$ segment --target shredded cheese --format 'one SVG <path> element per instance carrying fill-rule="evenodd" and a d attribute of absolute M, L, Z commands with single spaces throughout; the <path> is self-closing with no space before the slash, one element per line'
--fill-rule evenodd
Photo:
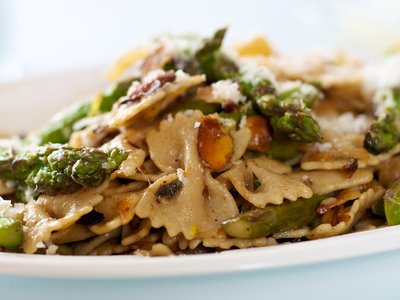
<path fill-rule="evenodd" d="M 238 83 L 234 82 L 230 80 L 221 80 L 211 85 L 212 89 L 212 95 L 214 99 L 221 103 L 228 101 L 231 101 L 237 104 L 244 102 L 246 100 L 245 96 L 241 94 Z"/>

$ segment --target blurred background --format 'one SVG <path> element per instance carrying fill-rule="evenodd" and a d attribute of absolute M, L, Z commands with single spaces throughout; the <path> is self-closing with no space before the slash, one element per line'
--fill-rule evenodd
<path fill-rule="evenodd" d="M 268 0 L 203 0 L 199 1 L 171 0 L 166 1 L 158 0 L 57 0 L 0 0 L 0 82 L 12 81 L 25 77 L 91 67 L 108 64 L 125 51 L 161 32 L 197 32 L 209 35 L 213 30 L 226 24 L 230 26 L 228 42 L 245 39 L 251 34 L 264 33 L 276 48 L 284 52 L 295 53 L 317 48 L 340 48 L 369 55 L 375 55 L 400 40 L 400 0 L 312 0 L 304 1 L 288 0 L 284 1 Z"/>

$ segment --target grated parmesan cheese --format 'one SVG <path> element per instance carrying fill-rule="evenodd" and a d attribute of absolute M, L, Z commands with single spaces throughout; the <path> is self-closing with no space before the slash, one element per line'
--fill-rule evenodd
<path fill-rule="evenodd" d="M 319 95 L 322 99 L 322 95 L 316 87 L 310 84 L 304 83 L 299 80 L 295 80 L 297 81 L 286 81 L 279 84 L 278 89 L 280 93 L 283 93 L 292 90 L 298 89 L 299 93 L 303 95 L 311 97 L 316 97 L 314 96 Z"/>
<path fill-rule="evenodd" d="M 221 103 L 228 101 L 231 101 L 237 104 L 242 103 L 246 100 L 245 96 L 241 94 L 238 83 L 234 82 L 230 80 L 221 80 L 211 85 L 212 89 L 212 95 L 214 99 Z"/>
<path fill-rule="evenodd" d="M 337 116 L 328 118 L 326 117 L 319 117 L 315 116 L 322 130 L 332 131 L 337 132 L 343 134 L 356 134 L 365 133 L 368 129 L 372 121 L 371 117 L 365 115 L 361 115 L 355 116 L 352 112 L 347 112 Z"/>
<path fill-rule="evenodd" d="M 385 89 L 378 90 L 374 96 L 373 101 L 375 105 L 375 114 L 378 116 L 384 115 L 387 108 L 393 107 L 397 106 L 396 105 L 394 98 L 393 91 L 389 88 L 383 88 Z"/>
<path fill-rule="evenodd" d="M 276 79 L 274 74 L 266 67 L 255 63 L 256 62 L 249 60 L 243 59 L 239 61 L 240 71 L 243 74 L 241 78 L 245 81 L 253 82 L 251 83 L 256 84 L 265 79 L 268 79 L 275 87 L 277 84 Z"/>
<path fill-rule="evenodd" d="M 183 34 L 179 35 L 165 34 L 158 37 L 156 41 L 162 44 L 167 53 L 171 53 L 178 57 L 186 57 L 194 55 L 204 44 L 204 40 L 201 36 L 194 34 Z"/>
<path fill-rule="evenodd" d="M 400 87 L 400 54 L 397 54 L 385 59 L 383 62 L 371 64 L 364 68 L 362 72 L 363 80 L 363 90 L 366 95 L 373 95 L 373 100 L 376 108 L 375 115 L 381 115 L 387 107 L 395 105 L 392 92 L 392 89 Z"/>
<path fill-rule="evenodd" d="M 364 68 L 363 73 L 364 82 L 366 87 L 373 87 L 377 90 L 379 89 L 399 87 L 400 83 L 400 53 L 386 58 L 383 62 L 371 64 Z"/>
<path fill-rule="evenodd" d="M 234 120 L 230 118 L 221 118 L 220 116 L 219 121 L 224 127 L 229 128 L 234 128 L 236 127 L 236 123 L 235 120 Z"/>
<path fill-rule="evenodd" d="M 200 122 L 195 122 L 194 124 L 194 128 L 199 128 L 201 124 Z"/>

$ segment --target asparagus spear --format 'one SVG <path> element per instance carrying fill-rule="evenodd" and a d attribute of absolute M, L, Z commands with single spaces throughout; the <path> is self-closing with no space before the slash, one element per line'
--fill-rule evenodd
<path fill-rule="evenodd" d="M 284 83 L 280 89 L 279 94 L 281 98 L 286 99 L 290 98 L 295 99 L 302 99 L 302 101 L 306 107 L 311 109 L 316 103 L 323 98 L 323 96 L 319 89 L 315 86 L 311 84 L 299 81 L 290 82 Z"/>
<path fill-rule="evenodd" d="M 365 136 L 364 143 L 364 148 L 371 153 L 375 155 L 386 152 L 393 148 L 400 140 L 400 129 L 398 125 L 400 118 L 400 89 L 394 88 L 387 88 L 377 92 L 375 96 L 377 118 L 371 125 Z"/>
<path fill-rule="evenodd" d="M 321 141 L 320 129 L 317 123 L 313 118 L 309 110 L 305 105 L 301 98 L 290 97 L 282 98 L 276 94 L 267 94 L 260 97 L 255 93 L 256 102 L 261 112 L 270 118 L 270 123 L 274 132 L 278 137 L 285 138 L 295 141 L 307 143 L 317 142 Z"/>
<path fill-rule="evenodd" d="M 227 28 L 223 28 L 215 32 L 212 38 L 208 39 L 203 46 L 195 55 L 196 60 L 197 60 L 202 71 L 202 73 L 206 74 L 207 79 L 209 82 L 213 82 L 224 79 L 231 78 L 238 74 L 238 68 L 234 62 L 220 50 L 221 46 L 227 30 Z"/>
<path fill-rule="evenodd" d="M 238 75 L 238 68 L 233 60 L 232 60 L 220 50 L 227 28 L 223 28 L 215 32 L 211 38 L 205 39 L 203 46 L 193 54 L 189 54 L 183 57 L 181 53 L 175 53 L 171 61 L 164 66 L 164 69 L 168 70 L 172 69 L 174 70 L 181 69 L 187 73 L 192 75 L 199 74 L 205 74 L 208 82 L 215 82 L 219 80 L 231 78 Z"/>
<path fill-rule="evenodd" d="M 288 139 L 273 139 L 270 146 L 268 150 L 268 153 L 271 157 L 272 158 L 277 160 L 286 161 L 293 158 L 299 154 L 300 152 L 299 145 L 300 144 L 296 142 Z"/>
<path fill-rule="evenodd" d="M 58 114 L 49 122 L 35 132 L 28 136 L 26 142 L 30 144 L 44 145 L 48 143 L 58 143 L 63 144 L 68 142 L 73 130 L 73 125 L 78 121 L 86 117 L 95 115 L 110 111 L 113 105 L 118 99 L 126 94 L 132 81 L 133 80 L 127 80 L 116 84 L 106 89 L 106 90 L 93 100 L 77 104 L 64 111 L 63 111 Z"/>
<path fill-rule="evenodd" d="M 19 247 L 22 243 L 23 237 L 23 232 L 21 223 L 17 220 L 13 219 L 14 218 L 0 216 L 0 247 L 3 247 L 7 249 L 11 249 Z"/>
<path fill-rule="evenodd" d="M 386 218 L 388 225 L 396 225 L 400 224 L 400 180 L 397 180 L 392 184 L 386 192 L 383 199 L 384 199 L 384 210 Z"/>
<path fill-rule="evenodd" d="M 81 119 L 85 118 L 90 110 L 91 102 L 86 102 L 77 104 L 64 111 L 61 112 L 56 115 L 46 124 L 28 136 L 26 140 L 27 144 L 32 144 L 43 145 L 49 143 L 64 143 L 68 142 L 69 138 L 72 133 L 72 128 L 74 123 Z"/>
<path fill-rule="evenodd" d="M 268 205 L 262 209 L 256 209 L 244 212 L 239 215 L 227 220 L 223 222 L 222 226 L 226 233 L 233 237 L 251 239 L 270 235 L 274 233 L 296 229 L 308 224 L 317 216 L 316 209 L 319 205 L 321 201 L 328 197 L 320 195 L 315 195 L 308 199 L 299 199 L 296 201 L 279 205 Z"/>
<path fill-rule="evenodd" d="M 115 102 L 127 94 L 127 92 L 133 81 L 133 79 L 127 79 L 127 80 L 116 83 L 107 87 L 100 96 L 100 97 L 91 102 L 91 108 L 88 115 L 96 115 L 107 112 L 111 111 L 112 108 Z"/>
<path fill-rule="evenodd" d="M 89 148 L 77 148 L 75 149 L 55 144 L 39 147 L 33 151 L 28 151 L 15 155 L 10 153 L 0 158 L 0 178 L 6 180 L 14 182 L 20 193 L 28 189 L 32 190 L 35 196 L 45 193 L 48 194 L 55 194 L 59 193 L 66 194 L 73 192 L 82 187 L 95 187 L 101 185 L 111 173 L 118 168 L 122 161 L 126 159 L 128 153 L 117 148 L 109 150 L 105 152 L 95 149 Z"/>

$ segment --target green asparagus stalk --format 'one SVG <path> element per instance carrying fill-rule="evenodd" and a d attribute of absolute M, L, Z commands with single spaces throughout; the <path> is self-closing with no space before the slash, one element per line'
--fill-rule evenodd
<path fill-rule="evenodd" d="M 77 104 L 64 111 L 63 111 L 56 115 L 49 122 L 27 137 L 26 142 L 28 144 L 43 145 L 50 143 L 58 143 L 63 144 L 68 142 L 73 130 L 73 125 L 78 121 L 86 117 L 95 115 L 110 111 L 113 105 L 118 99 L 126 94 L 132 81 L 133 80 L 127 80 L 109 87 L 98 97 L 93 100 Z"/>
<path fill-rule="evenodd" d="M 14 249 L 18 247 L 22 244 L 23 238 L 23 232 L 21 223 L 17 220 L 9 217 L 6 217 L 0 216 L 0 247 L 2 247 L 8 249 Z"/>
<path fill-rule="evenodd" d="M 322 99 L 323 95 L 319 89 L 315 86 L 311 84 L 302 82 L 297 82 L 291 83 L 291 82 L 286 86 L 284 85 L 281 89 L 279 94 L 282 99 L 302 99 L 302 101 L 307 108 L 312 109 L 316 103 Z"/>
<path fill-rule="evenodd" d="M 91 106 L 91 102 L 85 102 L 83 103 L 76 104 L 66 110 L 61 112 L 57 114 L 46 124 L 31 134 L 27 137 L 26 142 L 28 144 L 44 145 L 48 143 L 67 143 L 73 131 L 73 124 L 87 116 L 90 110 Z"/>
<path fill-rule="evenodd" d="M 204 40 L 203 46 L 193 54 L 182 57 L 181 53 L 176 53 L 170 62 L 168 62 L 163 68 L 167 70 L 173 69 L 174 70 L 181 69 L 187 73 L 192 75 L 199 74 L 205 74 L 209 83 L 216 82 L 216 81 L 234 77 L 238 75 L 238 68 L 233 60 L 231 59 L 221 51 L 221 46 L 227 30 L 226 27 L 215 32 L 213 36 Z"/>
<path fill-rule="evenodd" d="M 268 95 L 264 95 L 256 100 L 258 107 L 262 113 L 270 118 L 270 123 L 276 136 L 283 138 L 288 138 L 294 141 L 306 143 L 318 142 L 321 141 L 320 129 L 318 123 L 313 118 L 308 108 L 303 103 L 302 99 L 289 97 L 283 99 L 276 95 L 272 94 Z"/>
<path fill-rule="evenodd" d="M 378 97 L 377 117 L 370 127 L 364 138 L 364 148 L 371 153 L 375 155 L 389 151 L 400 141 L 400 129 L 398 124 L 400 119 L 400 90 L 387 90 L 379 92 Z"/>
<path fill-rule="evenodd" d="M 206 41 L 204 45 L 195 55 L 196 60 L 197 60 L 202 71 L 202 73 L 206 74 L 207 79 L 209 82 L 213 82 L 224 79 L 232 78 L 238 74 L 238 68 L 234 62 L 220 50 L 221 46 L 227 30 L 227 28 L 223 28 L 215 32 L 214 36 Z"/>
<path fill-rule="evenodd" d="M 222 227 L 228 235 L 233 237 L 250 239 L 268 236 L 275 233 L 297 229 L 307 225 L 317 216 L 316 209 L 320 204 L 323 199 L 327 198 L 326 196 L 316 195 L 308 199 L 299 199 L 293 202 L 286 203 L 279 205 L 268 205 L 262 209 L 256 209 L 244 212 L 239 215 L 227 220 L 223 222 Z"/>
<path fill-rule="evenodd" d="M 268 149 L 268 153 L 271 157 L 272 158 L 277 160 L 286 161 L 291 159 L 299 155 L 300 151 L 299 143 L 288 139 L 273 139 Z"/>
<path fill-rule="evenodd" d="M 93 187 L 100 186 L 113 171 L 117 169 L 122 162 L 126 159 L 128 153 L 117 148 L 109 150 L 105 152 L 91 148 L 70 148 L 57 144 L 51 144 L 46 146 L 38 147 L 33 151 L 26 151 L 16 155 L 10 153 L 0 158 L 0 178 L 4 180 L 13 182 L 16 186 L 17 190 L 22 191 L 31 190 L 35 197 L 43 193 L 52 195 L 57 194 L 67 194 L 75 191 L 82 187 Z"/>
<path fill-rule="evenodd" d="M 388 225 L 399 225 L 400 223 L 400 180 L 397 180 L 392 184 L 386 192 L 384 196 L 384 210 L 386 218 Z"/>
<path fill-rule="evenodd" d="M 95 99 L 91 104 L 91 110 L 89 111 L 89 115 L 96 115 L 111 111 L 112 108 L 115 102 L 127 94 L 127 92 L 133 81 L 133 79 L 127 79 L 127 80 L 112 84 L 106 88 L 100 96 L 99 99 Z"/>

